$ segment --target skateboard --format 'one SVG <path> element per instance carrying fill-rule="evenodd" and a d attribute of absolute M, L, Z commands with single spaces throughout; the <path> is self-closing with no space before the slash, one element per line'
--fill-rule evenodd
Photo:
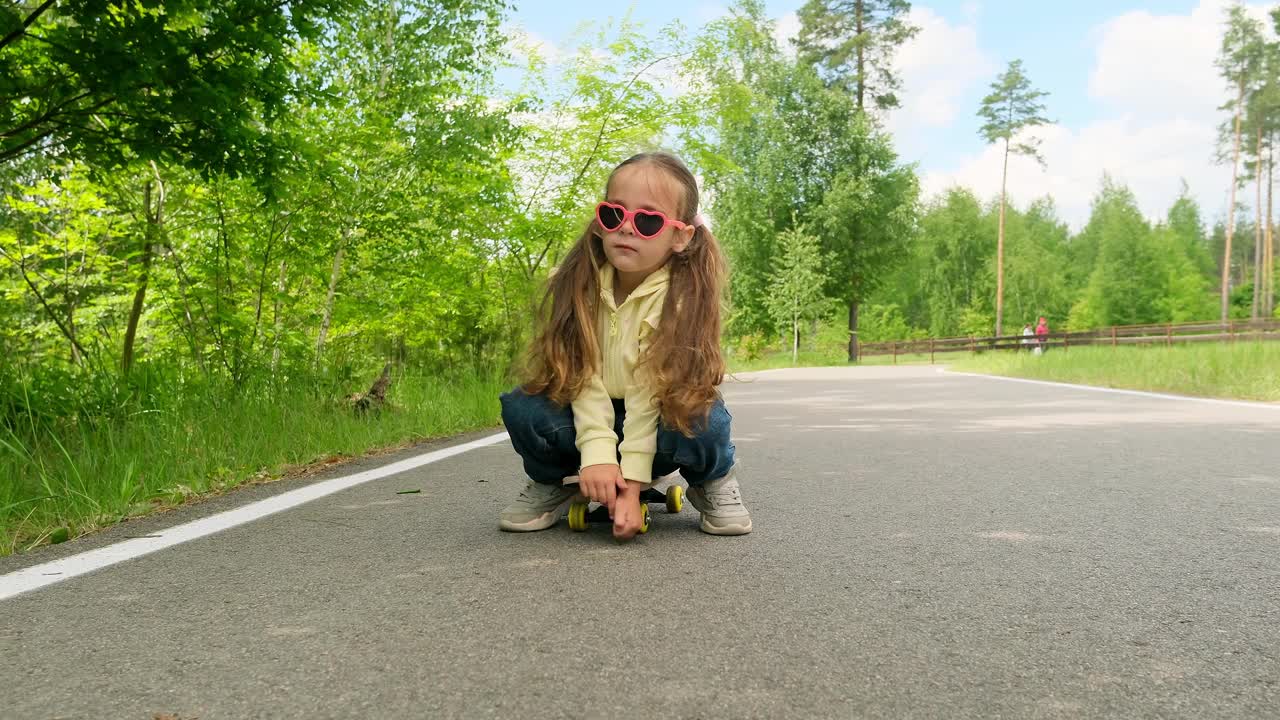
<path fill-rule="evenodd" d="M 664 492 L 653 488 L 642 489 L 640 496 L 642 522 L 640 530 L 641 534 L 647 533 L 650 527 L 650 519 L 649 504 L 664 504 L 669 513 L 678 513 L 683 509 L 684 488 L 678 485 L 673 485 Z M 570 503 L 568 513 L 568 525 L 572 531 L 585 531 L 591 523 L 612 523 L 607 507 L 602 504 L 591 510 L 589 501 L 582 494 L 578 494 Z"/>

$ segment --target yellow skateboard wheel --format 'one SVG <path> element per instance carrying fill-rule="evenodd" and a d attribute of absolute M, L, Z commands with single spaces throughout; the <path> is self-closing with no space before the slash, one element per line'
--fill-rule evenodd
<path fill-rule="evenodd" d="M 648 532 L 650 528 L 650 515 L 647 503 L 641 505 L 642 524 L 639 533 L 644 534 Z"/>
<path fill-rule="evenodd" d="M 586 518 L 588 507 L 588 503 L 584 502 L 574 502 L 570 504 L 568 514 L 568 523 L 571 530 L 576 531 L 586 531 L 588 524 Z"/>
<path fill-rule="evenodd" d="M 668 512 L 673 513 L 680 513 L 683 507 L 683 498 L 684 492 L 681 486 L 676 485 L 669 488 L 666 494 L 666 507 Z"/>

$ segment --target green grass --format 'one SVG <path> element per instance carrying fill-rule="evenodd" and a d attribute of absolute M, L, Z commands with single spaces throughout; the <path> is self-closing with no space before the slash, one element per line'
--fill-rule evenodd
<path fill-rule="evenodd" d="M 240 399 L 217 399 L 197 393 L 121 418 L 87 421 L 62 418 L 49 425 L 27 415 L 30 427 L 0 428 L 0 504 L 0 556 L 52 541 L 57 542 L 136 516 L 222 491 L 243 483 L 267 481 L 376 450 L 400 447 L 422 440 L 500 424 L 498 394 L 509 388 L 502 376 L 471 373 L 451 378 L 399 376 L 388 394 L 388 409 L 360 417 L 346 403 L 307 389 L 267 392 Z"/>
<path fill-rule="evenodd" d="M 730 372 L 737 373 L 794 367 L 811 367 L 848 366 L 847 356 L 842 347 L 838 350 L 821 350 L 801 351 L 793 364 L 791 352 L 770 351 L 757 358 L 751 359 L 729 356 L 727 362 Z M 899 354 L 895 362 L 893 355 L 877 355 L 863 357 L 858 364 L 865 366 L 878 366 L 900 364 L 927 364 L 932 361 L 928 353 L 921 354 Z M 953 363 L 958 359 L 971 357 L 969 352 L 937 353 L 934 359 L 935 364 Z"/>
<path fill-rule="evenodd" d="M 1156 391 L 1198 396 L 1280 402 L 1280 342 L 1203 343 L 1163 346 L 1084 347 L 1052 350 L 1039 357 L 1024 353 L 989 353 L 952 363 L 953 369 L 1010 376 L 1120 388 Z"/>
<path fill-rule="evenodd" d="M 846 356 L 838 351 L 826 350 L 801 350 L 798 354 L 797 362 L 793 362 L 791 352 L 768 351 L 754 358 L 730 354 L 725 357 L 730 373 L 739 373 L 793 367 L 813 367 L 847 365 Z"/>

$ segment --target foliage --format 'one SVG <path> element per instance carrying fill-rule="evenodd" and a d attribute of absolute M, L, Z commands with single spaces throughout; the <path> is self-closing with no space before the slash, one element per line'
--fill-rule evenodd
<path fill-rule="evenodd" d="M 792 339 L 793 357 L 798 351 L 799 336 L 802 323 L 817 320 L 826 306 L 822 292 L 822 279 L 821 269 L 824 263 L 817 238 L 809 233 L 803 226 L 790 228 L 779 235 L 781 254 L 775 261 L 766 304 L 770 315 L 778 327 L 785 328 Z"/>
<path fill-rule="evenodd" d="M 985 121 L 978 133 L 989 143 L 1004 142 L 1008 152 L 1025 155 L 1044 162 L 1038 150 L 1038 140 L 1019 136 L 1025 129 L 1050 123 L 1043 115 L 1045 108 L 1040 101 L 1047 93 L 1033 89 L 1020 60 L 1012 60 L 1007 68 L 991 85 L 991 92 L 981 100 L 978 116 Z"/>
<path fill-rule="evenodd" d="M 358 15 L 364 3 L 354 0 L 305 0 L 286 4 L 257 0 L 138 0 L 132 2 L 8 3 L 0 9 L 0 163 L 33 152 L 64 152 L 90 161 L 93 167 L 119 167 L 137 159 L 185 164 L 206 173 L 270 175 L 283 165 L 288 140 L 272 131 L 273 124 L 301 92 L 291 55 L 300 42 L 320 36 L 326 21 L 346 13 Z"/>
<path fill-rule="evenodd" d="M 924 331 L 911 328 L 899 306 L 895 304 L 884 305 L 874 304 L 866 304 L 861 308 L 860 333 L 863 342 L 881 342 L 914 339 L 924 336 Z"/>
<path fill-rule="evenodd" d="M 902 251 L 914 229 L 918 184 L 913 168 L 900 164 L 889 136 L 858 110 L 855 99 L 840 87 L 827 88 L 812 65 L 786 57 L 773 40 L 773 27 L 759 2 L 746 0 L 735 5 L 729 16 L 710 25 L 689 62 L 689 78 L 712 109 L 702 127 L 687 129 L 685 141 L 705 176 L 720 237 L 730 258 L 733 272 L 731 334 L 779 331 L 768 305 L 769 284 L 781 234 L 798 223 L 810 228 L 830 261 L 823 280 L 825 296 L 855 306 L 905 257 Z"/>
<path fill-rule="evenodd" d="M 795 42 L 803 63 L 817 67 L 821 76 L 830 84 L 838 87 L 854 98 L 859 111 L 867 110 L 868 98 L 875 109 L 885 110 L 899 107 L 900 79 L 894 71 L 892 62 L 896 49 L 919 32 L 919 28 L 910 24 L 906 18 L 912 6 L 907 0 L 808 0 L 797 12 L 800 30 Z"/>

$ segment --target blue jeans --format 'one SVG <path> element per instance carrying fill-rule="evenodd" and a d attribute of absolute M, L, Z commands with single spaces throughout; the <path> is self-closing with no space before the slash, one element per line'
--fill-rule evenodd
<path fill-rule="evenodd" d="M 545 484 L 560 484 L 563 478 L 579 474 L 580 455 L 575 443 L 576 431 L 571 406 L 558 407 L 543 395 L 530 395 L 518 387 L 500 396 L 503 421 L 515 450 L 522 458 L 526 474 L 534 481 Z M 717 398 L 705 423 L 695 428 L 698 432 L 690 438 L 660 422 L 653 468 L 653 480 L 679 470 L 691 487 L 727 475 L 734 462 L 734 446 L 730 440 L 731 417 L 722 400 Z M 625 408 L 623 399 L 614 399 L 615 431 L 621 443 Z"/>

